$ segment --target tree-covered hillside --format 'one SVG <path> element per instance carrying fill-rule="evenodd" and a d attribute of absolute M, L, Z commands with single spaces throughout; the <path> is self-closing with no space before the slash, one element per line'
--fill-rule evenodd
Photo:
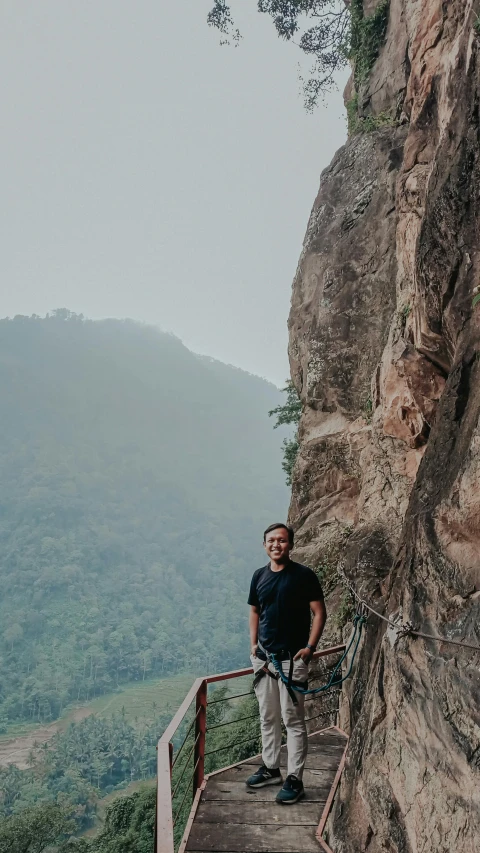
<path fill-rule="evenodd" d="M 57 716 L 66 703 L 113 689 L 117 684 L 187 667 L 199 671 L 230 667 L 244 661 L 249 646 L 245 631 L 245 593 L 250 574 L 262 558 L 260 546 L 262 528 L 286 512 L 288 496 L 281 469 L 281 447 L 266 413 L 279 403 L 279 391 L 266 381 L 188 351 L 178 339 L 130 321 L 87 321 L 62 309 L 45 318 L 18 317 L 0 322 L 0 719 L 47 719 Z"/>

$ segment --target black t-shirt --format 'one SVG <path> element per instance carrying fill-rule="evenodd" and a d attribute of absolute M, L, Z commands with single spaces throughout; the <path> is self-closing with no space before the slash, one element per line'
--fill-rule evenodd
<path fill-rule="evenodd" d="M 269 564 L 259 569 L 254 573 L 251 583 L 248 604 L 260 609 L 259 634 L 259 641 L 262 647 L 270 652 L 278 652 L 282 650 L 295 653 L 306 646 L 310 631 L 310 602 L 323 600 L 323 592 L 318 579 L 313 570 L 301 564 L 291 561 L 281 570 L 276 572 L 272 571 Z"/>

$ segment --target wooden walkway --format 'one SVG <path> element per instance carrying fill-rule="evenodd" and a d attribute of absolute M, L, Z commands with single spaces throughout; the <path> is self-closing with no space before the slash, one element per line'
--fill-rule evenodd
<path fill-rule="evenodd" d="M 254 790 L 246 788 L 245 780 L 261 763 L 260 756 L 209 775 L 205 779 L 194 804 L 179 853 L 252 853 L 318 853 L 320 849 L 329 850 L 319 839 L 325 823 L 341 773 L 348 738 L 337 728 L 333 727 L 309 736 L 309 750 L 303 780 L 307 796 L 296 804 L 289 806 L 277 804 L 274 799 L 279 789 L 276 785 Z M 286 752 L 283 746 L 281 764 L 284 778 L 286 774 Z"/>

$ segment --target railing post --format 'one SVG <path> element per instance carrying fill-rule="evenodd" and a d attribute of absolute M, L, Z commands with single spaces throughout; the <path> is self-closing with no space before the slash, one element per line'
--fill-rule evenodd
<path fill-rule="evenodd" d="M 194 770 L 193 791 L 194 796 L 204 780 L 204 770 L 206 727 L 207 695 L 207 681 L 204 679 L 199 687 L 196 696 L 196 718 L 195 729 Z"/>

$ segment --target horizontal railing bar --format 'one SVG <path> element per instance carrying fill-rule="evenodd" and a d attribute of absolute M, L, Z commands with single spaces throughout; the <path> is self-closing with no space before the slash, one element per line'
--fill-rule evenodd
<path fill-rule="evenodd" d="M 242 677 L 253 673 L 253 667 L 240 670 L 227 672 L 204 677 L 207 684 L 211 683 L 215 683 L 222 680 L 229 680 L 235 678 Z M 341 644 L 339 645 L 319 650 L 313 653 L 311 659 L 316 659 L 341 652 L 343 652 L 346 648 L 346 644 Z"/>
<path fill-rule="evenodd" d="M 311 659 L 315 659 L 333 654 L 339 653 L 345 651 L 346 647 L 346 644 L 341 644 L 336 646 L 324 649 L 318 650 L 314 652 Z"/>
<path fill-rule="evenodd" d="M 179 787 L 182 780 L 187 766 L 193 752 L 200 738 L 201 733 L 199 732 L 186 759 L 184 764 L 182 770 L 180 777 L 177 782 L 174 790 L 172 794 L 172 802 L 175 797 Z"/>
<path fill-rule="evenodd" d="M 224 680 L 230 680 L 236 678 L 243 677 L 250 674 L 253 674 L 253 668 L 249 667 L 244 669 L 233 671 L 216 674 L 210 676 L 206 676 L 204 680 L 209 684 Z"/>
<path fill-rule="evenodd" d="M 256 740 L 258 736 L 254 736 L 242 741 L 234 743 L 231 743 L 222 747 L 209 751 L 205 752 L 205 757 L 217 753 L 226 749 L 230 749 L 248 742 L 252 743 Z"/>
<path fill-rule="evenodd" d="M 223 702 L 227 702 L 234 699 L 240 698 L 245 696 L 254 695 L 254 691 L 250 690 L 250 691 L 244 693 L 238 694 L 231 696 L 227 696 L 220 699 L 214 700 L 208 700 L 208 706 L 219 703 Z"/>
<path fill-rule="evenodd" d="M 191 723 L 182 743 L 175 755 L 172 765 L 172 770 L 173 770 L 181 752 L 192 730 L 193 726 L 194 726 L 199 715 L 202 710 L 202 707 L 199 707 L 195 716 Z"/>
<path fill-rule="evenodd" d="M 190 785 L 187 785 L 182 801 L 178 810 L 176 814 L 173 818 L 173 827 L 174 827 L 180 815 L 188 792 L 190 788 Z M 192 780 L 193 782 L 194 775 L 200 760 L 200 755 L 195 765 L 192 775 Z"/>
<path fill-rule="evenodd" d="M 259 717 L 258 711 L 256 714 L 251 715 L 240 718 L 235 720 L 231 720 L 211 726 L 207 726 L 207 732 L 229 725 L 251 719 Z"/>

